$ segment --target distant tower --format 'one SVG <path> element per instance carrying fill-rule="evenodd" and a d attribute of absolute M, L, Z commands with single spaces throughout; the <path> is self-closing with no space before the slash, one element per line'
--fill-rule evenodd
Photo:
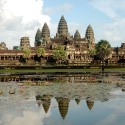
<path fill-rule="evenodd" d="M 7 50 L 8 48 L 6 46 L 5 42 L 1 42 L 0 45 L 0 50 Z"/>
<path fill-rule="evenodd" d="M 39 28 L 38 29 L 35 36 L 35 47 L 36 47 L 41 45 L 41 32 Z"/>
<path fill-rule="evenodd" d="M 87 40 L 88 44 L 88 48 L 93 49 L 95 46 L 95 42 L 94 33 L 92 28 L 91 25 L 89 25 L 86 30 L 86 32 L 85 36 Z"/>
<path fill-rule="evenodd" d="M 59 22 L 58 26 L 57 35 L 56 33 L 56 38 L 68 38 L 69 36 L 67 24 L 66 20 L 65 20 L 64 16 L 62 16 Z"/>
<path fill-rule="evenodd" d="M 47 42 L 48 43 L 50 40 L 50 31 L 48 26 L 47 23 L 44 23 L 43 28 L 42 26 L 42 31 L 40 31 L 40 29 L 37 30 L 35 38 L 35 47 L 43 45 L 44 44 L 45 46 Z"/>
<path fill-rule="evenodd" d="M 47 23 L 44 23 L 42 30 L 41 37 L 45 39 L 50 39 L 50 31 L 48 26 Z"/>
<path fill-rule="evenodd" d="M 50 31 L 48 26 L 47 23 L 44 23 L 41 34 L 42 42 L 42 44 L 46 46 L 46 44 L 50 42 Z"/>
<path fill-rule="evenodd" d="M 30 44 L 29 37 L 21 37 L 20 42 L 20 47 L 23 48 L 25 47 L 30 48 Z"/>
<path fill-rule="evenodd" d="M 77 29 L 74 35 L 74 39 L 81 39 L 81 36 L 78 30 Z"/>

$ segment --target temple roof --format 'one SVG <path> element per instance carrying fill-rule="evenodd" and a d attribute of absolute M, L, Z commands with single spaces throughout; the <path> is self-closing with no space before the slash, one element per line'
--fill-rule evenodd
<path fill-rule="evenodd" d="M 22 51 L 20 50 L 0 50 L 0 53 L 3 53 L 4 55 L 9 54 L 10 56 L 10 53 L 14 53 L 17 54 L 21 53 L 22 55 Z"/>

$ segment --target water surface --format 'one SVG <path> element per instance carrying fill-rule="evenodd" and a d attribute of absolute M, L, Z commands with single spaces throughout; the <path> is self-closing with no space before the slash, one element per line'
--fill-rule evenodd
<path fill-rule="evenodd" d="M 1 74 L 0 79 L 0 125 L 21 125 L 25 124 L 30 125 L 86 125 L 124 125 L 125 121 L 124 117 L 125 115 L 125 74 L 121 73 L 107 73 L 103 74 L 99 73 L 66 73 L 62 74 L 58 73 L 51 74 L 47 73 L 29 73 L 25 74 Z"/>

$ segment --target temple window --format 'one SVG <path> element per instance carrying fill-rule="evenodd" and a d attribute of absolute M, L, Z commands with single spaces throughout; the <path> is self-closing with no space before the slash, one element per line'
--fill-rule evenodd
<path fill-rule="evenodd" d="M 70 55 L 68 55 L 68 59 L 70 59 Z"/>
<path fill-rule="evenodd" d="M 1 60 L 4 60 L 4 57 L 1 57 Z"/>
<path fill-rule="evenodd" d="M 77 47 L 79 47 L 78 43 L 76 46 Z"/>

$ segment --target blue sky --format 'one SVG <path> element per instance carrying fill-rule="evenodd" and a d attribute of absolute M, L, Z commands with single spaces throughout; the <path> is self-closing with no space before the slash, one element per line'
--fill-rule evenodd
<path fill-rule="evenodd" d="M 109 41 L 112 46 L 120 46 L 122 41 L 123 43 L 124 41 L 124 33 L 119 33 L 125 31 L 123 27 L 123 26 L 125 23 L 125 9 L 123 8 L 125 4 L 124 0 L 78 0 L 72 0 L 74 1 L 68 0 L 55 0 L 51 1 L 49 0 L 45 0 L 44 3 L 44 12 L 50 16 L 51 18 L 51 23 L 58 23 L 59 20 L 61 15 L 63 14 L 68 24 L 69 28 L 69 31 L 72 35 L 76 28 L 77 29 L 78 29 L 83 37 L 84 37 L 85 31 L 87 26 L 90 24 L 92 25 L 95 35 L 96 42 L 97 42 L 101 39 L 105 39 Z"/>
<path fill-rule="evenodd" d="M 94 8 L 88 0 L 79 0 L 79 3 L 78 0 L 73 0 L 71 3 L 71 0 L 62 0 L 64 1 L 60 0 L 59 2 L 56 0 L 51 1 L 49 0 L 45 0 L 44 3 L 44 11 L 45 13 L 50 15 L 52 20 L 52 21 L 57 22 L 58 19 L 59 21 L 60 16 L 63 14 L 67 20 L 68 21 L 72 22 L 72 21 L 76 22 L 80 24 L 83 24 L 88 25 L 89 23 L 93 24 L 97 23 L 101 21 L 106 21 L 109 19 L 101 12 Z M 104 15 L 105 17 L 105 18 L 104 20 Z"/>
<path fill-rule="evenodd" d="M 38 28 L 42 29 L 44 22 L 47 22 L 49 26 L 51 35 L 52 37 L 56 34 L 59 21 L 63 14 L 67 22 L 70 35 L 74 35 L 75 31 L 78 29 L 82 37 L 86 36 L 85 35 L 85 30 L 90 23 L 94 30 L 96 43 L 101 39 L 105 39 L 108 40 L 113 47 L 119 46 L 122 44 L 121 43 L 125 42 L 125 34 L 124 36 L 125 28 L 124 29 L 125 21 L 125 0 L 71 0 L 18 0 L 1 0 L 0 3 L 0 30 L 1 34 L 0 37 L 0 41 L 6 43 L 8 48 L 12 48 L 12 46 L 21 44 L 20 43 L 20 38 L 23 36 L 29 36 L 31 44 L 31 46 L 34 46 L 34 40 L 35 34 Z"/>

